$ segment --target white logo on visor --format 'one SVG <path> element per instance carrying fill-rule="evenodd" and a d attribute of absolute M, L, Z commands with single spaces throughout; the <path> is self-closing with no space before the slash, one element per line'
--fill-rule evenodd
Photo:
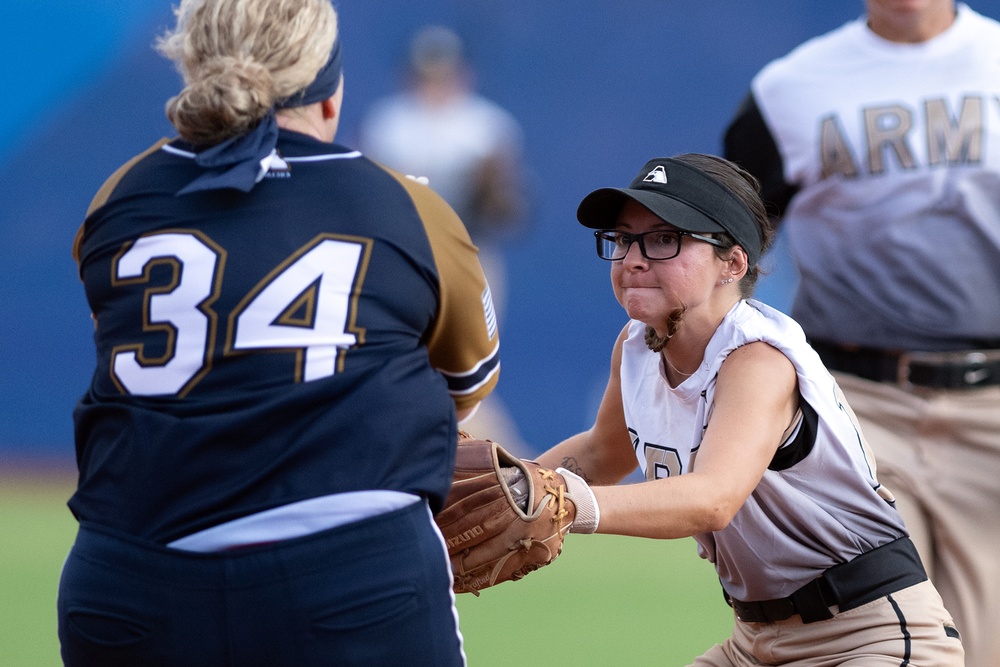
<path fill-rule="evenodd" d="M 667 184 L 667 177 L 665 169 L 662 165 L 658 166 L 648 173 L 642 182 L 650 182 L 663 184 Z"/>

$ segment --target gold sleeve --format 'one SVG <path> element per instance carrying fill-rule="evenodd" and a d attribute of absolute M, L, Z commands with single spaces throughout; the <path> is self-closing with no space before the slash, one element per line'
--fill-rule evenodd
<path fill-rule="evenodd" d="M 428 342 L 431 364 L 448 379 L 449 389 L 458 409 L 473 407 L 496 387 L 499 373 L 499 337 L 493 304 L 487 281 L 478 258 L 478 252 L 462 222 L 448 204 L 429 188 L 392 170 L 388 170 L 408 192 L 424 225 L 439 275 L 440 305 Z"/>

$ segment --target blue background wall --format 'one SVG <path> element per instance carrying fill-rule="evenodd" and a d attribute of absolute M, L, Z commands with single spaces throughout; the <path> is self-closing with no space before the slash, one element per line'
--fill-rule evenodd
<path fill-rule="evenodd" d="M 339 141 L 350 144 L 362 114 L 375 99 L 396 89 L 399 57 L 409 33 L 426 22 L 449 23 L 465 37 L 482 92 L 510 109 L 523 122 L 536 199 L 531 231 L 509 253 L 511 280 L 500 391 L 527 441 L 539 450 L 589 424 L 607 376 L 610 347 L 625 319 L 610 290 L 606 265 L 593 256 L 592 237 L 575 223 L 575 206 L 588 191 L 606 185 L 625 185 L 647 158 L 690 151 L 719 152 L 721 131 L 758 68 L 808 38 L 861 14 L 862 0 L 707 0 L 699 3 L 674 0 L 556 2 L 552 0 L 339 0 L 346 80 L 346 99 Z M 167 0 L 6 0 L 0 35 L 0 324 L 0 455 L 72 456 L 71 411 L 90 376 L 92 326 L 70 254 L 72 239 L 94 192 L 116 167 L 160 137 L 174 135 L 163 114 L 163 102 L 179 89 L 179 76 L 150 47 L 173 17 Z M 794 278 L 780 243 L 767 261 L 772 267 L 757 296 L 786 311 Z M 981 13 L 1000 18 L 1000 0 L 973 0 L 970 4 Z"/>

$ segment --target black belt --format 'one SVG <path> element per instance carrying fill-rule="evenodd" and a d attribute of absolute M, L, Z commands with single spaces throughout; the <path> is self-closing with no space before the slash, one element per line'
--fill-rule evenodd
<path fill-rule="evenodd" d="M 726 601 L 734 608 L 739 621 L 760 623 L 782 621 L 799 614 L 805 624 L 833 618 L 832 606 L 837 606 L 839 611 L 850 610 L 928 579 L 912 541 L 907 536 L 869 551 L 848 562 L 831 567 L 824 574 L 783 599 L 745 602 L 733 598 L 723 590 Z"/>
<path fill-rule="evenodd" d="M 904 387 L 917 386 L 944 389 L 968 388 L 1000 384 L 1000 349 L 983 349 L 948 352 L 914 352 L 883 350 L 853 346 L 847 347 L 810 339 L 811 345 L 817 352 L 828 369 L 847 373 L 878 382 L 892 382 Z"/>

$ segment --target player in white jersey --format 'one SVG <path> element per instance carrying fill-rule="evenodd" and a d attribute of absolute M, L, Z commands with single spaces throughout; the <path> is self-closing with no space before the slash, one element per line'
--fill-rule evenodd
<path fill-rule="evenodd" d="M 932 578 L 963 635 L 969 667 L 998 667 L 1000 653 L 1000 532 L 993 529 L 1000 513 L 1000 323 L 1000 24 L 952 0 L 868 0 L 866 16 L 811 40 L 763 68 L 725 135 L 725 155 L 761 179 L 762 195 L 785 230 L 800 278 L 792 313 L 843 388 L 878 458 L 882 480 L 896 493 L 899 509 Z"/>
<path fill-rule="evenodd" d="M 474 68 L 459 34 L 444 25 L 425 25 L 412 36 L 406 56 L 406 88 L 376 101 L 364 116 L 359 129 L 359 147 L 370 159 L 402 173 L 426 178 L 430 187 L 455 209 L 477 247 L 479 260 L 487 276 L 498 324 L 502 330 L 509 300 L 507 251 L 526 230 L 529 222 L 529 200 L 523 130 L 514 115 L 476 90 Z M 512 453 L 526 448 L 505 402 L 495 392 L 484 399 L 476 413 L 462 425 L 469 433 L 489 433 Z"/>
<path fill-rule="evenodd" d="M 593 501 L 595 520 L 571 530 L 659 538 L 695 537 L 701 555 L 713 562 L 736 619 L 733 636 L 694 661 L 700 667 L 833 664 L 962 666 L 963 646 L 935 587 L 929 582 L 888 490 L 881 486 L 861 432 L 835 381 L 792 319 L 750 298 L 758 275 L 757 263 L 773 234 L 753 177 L 719 157 L 691 154 L 650 160 L 627 188 L 601 188 L 585 197 L 576 213 L 581 223 L 596 230 L 598 256 L 611 262 L 612 288 L 630 319 L 613 347 L 610 379 L 593 428 L 561 442 L 537 459 L 565 474 L 573 502 Z M 646 482 L 618 485 L 638 465 L 645 472 Z"/>

